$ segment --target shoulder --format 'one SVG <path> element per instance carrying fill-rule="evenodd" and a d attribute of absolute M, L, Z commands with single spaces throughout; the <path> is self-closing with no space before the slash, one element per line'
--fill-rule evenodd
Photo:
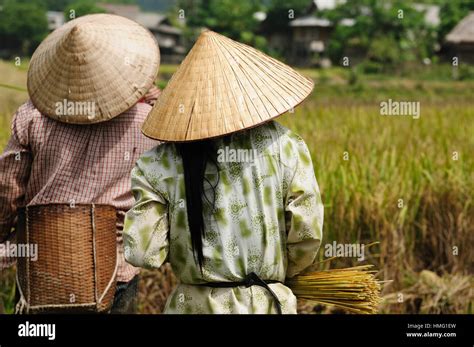
<path fill-rule="evenodd" d="M 140 126 L 145 120 L 147 116 L 151 109 L 150 105 L 143 103 L 137 103 L 130 108 L 119 115 L 106 122 L 110 124 L 115 123 L 122 123 L 124 122 L 132 124 L 134 123 L 136 126 Z"/>
<path fill-rule="evenodd" d="M 291 143 L 297 145 L 305 145 L 303 138 L 296 133 L 279 123 L 275 121 L 271 121 L 269 125 L 274 132 L 278 134 L 279 140 L 287 143 Z"/>
<path fill-rule="evenodd" d="M 46 117 L 41 114 L 35 107 L 31 101 L 32 100 L 28 100 L 18 108 L 12 120 L 11 129 L 13 136 L 15 136 L 19 139 L 20 143 L 27 144 L 29 140 L 29 136 L 30 130 L 34 123 L 42 122 L 46 120 Z"/>
<path fill-rule="evenodd" d="M 232 137 L 232 141 L 239 147 L 252 149 L 257 151 L 262 154 L 274 155 L 279 153 L 279 144 L 287 129 L 274 121 L 270 121 L 263 124 L 235 134 Z"/>
<path fill-rule="evenodd" d="M 180 173 L 179 168 L 183 166 L 178 165 L 178 159 L 176 155 L 175 146 L 170 143 L 165 143 L 156 146 L 142 154 L 136 163 L 135 172 L 139 171 L 139 174 L 142 175 L 154 190 L 162 195 L 164 199 L 169 200 L 169 189 Z"/>
<path fill-rule="evenodd" d="M 164 143 L 156 146 L 142 154 L 136 164 L 146 176 L 153 175 L 163 178 L 168 177 L 174 177 L 178 172 L 179 163 L 178 162 L 180 158 L 177 154 L 174 144 L 170 143 Z"/>
<path fill-rule="evenodd" d="M 141 102 L 140 102 L 136 104 L 134 108 L 136 109 L 136 113 L 139 115 L 144 117 L 145 118 L 151 110 L 153 108 L 149 104 Z"/>
<path fill-rule="evenodd" d="M 305 159 L 309 154 L 306 144 L 302 138 L 297 134 L 279 123 L 275 121 L 270 121 L 261 125 L 233 135 L 232 141 L 240 148 L 251 148 L 256 150 L 263 155 L 270 155 L 279 157 L 280 161 L 287 166 L 294 166 L 297 155 L 301 154 L 302 152 Z"/>
<path fill-rule="evenodd" d="M 305 141 L 297 134 L 279 123 L 275 121 L 271 121 L 256 127 L 249 130 L 249 135 L 255 139 L 264 138 L 272 139 L 273 141 L 284 142 L 286 143 L 289 142 L 302 145 Z"/>
<path fill-rule="evenodd" d="M 136 121 L 141 123 L 144 122 L 148 114 L 151 110 L 152 107 L 148 104 L 139 102 L 132 107 L 127 111 L 125 113 L 132 117 Z"/>
<path fill-rule="evenodd" d="M 35 107 L 31 101 L 32 100 L 28 100 L 18 108 L 14 116 L 14 121 L 19 125 L 30 122 L 31 121 L 37 118 L 39 119 L 44 117 Z"/>
<path fill-rule="evenodd" d="M 282 163 L 288 166 L 293 167 L 296 163 L 298 161 L 305 163 L 311 163 L 311 156 L 308 148 L 306 143 L 302 137 L 296 133 L 280 124 L 274 121 L 273 121 L 272 127 L 277 134 L 279 146 L 280 156 Z"/>

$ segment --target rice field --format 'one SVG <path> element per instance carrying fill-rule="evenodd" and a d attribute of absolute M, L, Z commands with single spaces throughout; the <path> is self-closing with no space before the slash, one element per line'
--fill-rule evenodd
<path fill-rule="evenodd" d="M 292 113 L 281 116 L 280 121 L 303 137 L 310 149 L 325 208 L 324 237 L 319 255 L 321 261 L 325 259 L 325 245 L 335 241 L 340 244 L 368 244 L 378 240 L 380 243 L 367 249 L 363 262 L 354 257 L 344 257 L 320 264 L 319 269 L 336 268 L 372 264 L 378 269 L 377 279 L 391 282 L 383 284 L 380 313 L 472 313 L 474 301 L 473 253 L 471 249 L 474 244 L 473 170 L 474 166 L 474 80 L 454 81 L 447 79 L 382 76 L 353 76 L 347 71 L 340 69 L 324 70 L 303 70 L 317 82 L 313 95 Z M 143 271 L 140 292 L 140 311 L 144 313 L 160 313 L 167 295 L 172 290 L 175 279 L 168 265 L 161 271 Z M 9 123 L 14 110 L 28 97 L 25 92 L 0 86 L 0 147 L 4 148 L 9 136 Z M 420 117 L 381 115 L 381 102 L 396 101 L 419 102 Z M 0 61 L 0 85 L 26 86 L 26 63 L 19 67 Z M 0 275 L 0 298 L 7 312 L 12 310 L 13 284 L 13 272 L 8 271 Z M 339 312 L 335 309 L 311 305 L 302 301 L 299 309 L 305 313 L 320 313 Z M 167 66 L 162 70 L 160 85 L 164 85 L 176 67 Z"/>
<path fill-rule="evenodd" d="M 474 112 L 472 97 L 473 83 L 446 82 L 442 84 L 423 82 L 422 89 L 409 81 L 391 81 L 392 85 L 374 83 L 364 86 L 361 98 L 349 87 L 334 87 L 330 96 L 316 95 L 292 116 L 286 116 L 283 122 L 302 136 L 307 142 L 312 153 L 315 170 L 322 192 L 325 205 L 325 243 L 368 243 L 380 240 L 379 245 L 370 249 L 371 254 L 365 261 L 380 268 L 379 278 L 394 281 L 384 286 L 385 299 L 382 305 L 383 312 L 458 312 L 470 312 L 473 302 L 472 277 L 474 260 L 472 255 L 474 210 L 472 203 L 473 188 Z M 419 119 L 406 116 L 380 116 L 380 102 L 389 99 L 420 101 L 421 115 Z M 333 260 L 332 266 L 359 265 L 356 259 Z M 433 283 L 425 283 L 421 271 L 431 271 L 438 280 Z M 438 295 L 443 296 L 443 307 L 433 308 L 430 302 Z M 423 289 L 414 290 L 418 285 L 432 289 L 431 295 L 422 296 Z M 441 294 L 444 285 L 451 289 Z M 470 284 L 459 285 L 466 278 Z M 451 278 L 455 273 L 461 278 Z"/>

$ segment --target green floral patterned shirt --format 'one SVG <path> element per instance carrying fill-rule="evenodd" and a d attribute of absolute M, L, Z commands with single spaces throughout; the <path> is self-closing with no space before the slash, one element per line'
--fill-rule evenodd
<path fill-rule="evenodd" d="M 215 165 L 207 165 L 205 176 L 211 183 L 217 182 L 214 209 L 204 200 L 205 237 L 203 241 L 204 264 L 202 273 L 193 255 L 190 233 L 188 227 L 182 160 L 172 143 L 160 145 L 142 155 L 132 172 L 132 190 L 137 203 L 126 215 L 124 231 L 125 257 L 132 265 L 148 268 L 159 268 L 165 261 L 169 261 L 180 283 L 168 300 L 165 309 L 165 313 L 277 313 L 274 303 L 268 292 L 260 286 L 224 288 L 215 288 L 194 285 L 208 282 L 241 281 L 251 272 L 258 274 L 262 279 L 284 281 L 286 277 L 292 277 L 312 265 L 316 257 L 322 235 L 323 207 L 309 152 L 305 143 L 301 138 L 276 122 L 272 121 L 258 127 L 231 135 L 230 140 L 223 138 L 215 140 L 218 149 L 219 181 Z M 281 302 L 283 313 L 296 313 L 296 298 L 288 287 L 280 283 L 269 284 Z M 205 186 L 205 191 L 210 194 L 211 188 Z"/>

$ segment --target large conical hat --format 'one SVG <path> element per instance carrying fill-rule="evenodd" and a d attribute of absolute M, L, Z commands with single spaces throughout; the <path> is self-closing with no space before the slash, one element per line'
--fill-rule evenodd
<path fill-rule="evenodd" d="M 288 66 L 251 47 L 234 41 L 226 37 L 211 31 L 204 31 L 199 38 L 170 81 L 147 118 L 142 128 L 143 133 L 151 138 L 173 142 L 191 141 L 221 136 L 258 125 L 290 110 L 304 100 L 312 91 L 314 84 L 310 79 L 304 77 Z"/>
<path fill-rule="evenodd" d="M 150 32 L 135 22 L 120 16 L 105 14 L 95 14 L 80 17 L 65 24 L 49 35 L 36 50 L 31 59 L 27 81 L 29 96 L 36 108 L 42 113 L 52 118 L 64 122 L 80 124 L 101 122 L 112 118 L 124 112 L 136 103 L 148 90 L 154 82 L 158 71 L 160 57 L 157 42 Z"/>

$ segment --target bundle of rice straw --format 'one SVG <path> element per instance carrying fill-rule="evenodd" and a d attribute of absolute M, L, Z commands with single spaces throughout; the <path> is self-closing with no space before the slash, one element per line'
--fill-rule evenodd
<path fill-rule="evenodd" d="M 304 299 L 310 302 L 336 306 L 351 312 L 362 314 L 372 314 L 377 313 L 377 309 L 380 302 L 381 281 L 377 280 L 374 275 L 375 271 L 370 271 L 371 265 L 364 265 L 355 267 L 318 271 L 298 275 L 293 278 L 287 280 L 286 284 L 290 287 L 295 295 L 299 298 Z"/>

